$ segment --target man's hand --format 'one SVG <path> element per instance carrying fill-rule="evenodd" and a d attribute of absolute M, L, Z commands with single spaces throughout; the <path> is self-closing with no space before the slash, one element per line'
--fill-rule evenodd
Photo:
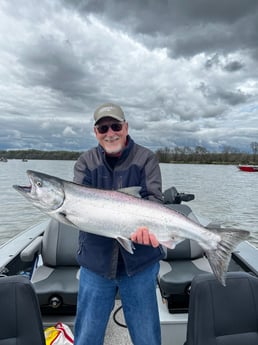
<path fill-rule="evenodd" d="M 136 243 L 146 245 L 150 245 L 154 247 L 158 247 L 159 245 L 159 243 L 156 237 L 153 233 L 150 233 L 147 227 L 143 226 L 141 227 L 139 227 L 135 232 L 131 234 L 131 240 Z"/>

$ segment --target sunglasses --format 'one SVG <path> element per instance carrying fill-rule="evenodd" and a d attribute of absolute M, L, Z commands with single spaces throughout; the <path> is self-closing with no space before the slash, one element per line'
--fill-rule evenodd
<path fill-rule="evenodd" d="M 104 134 L 108 132 L 109 128 L 113 129 L 112 130 L 112 131 L 117 132 L 121 131 L 123 127 L 123 123 L 113 123 L 109 125 L 96 125 L 95 127 L 98 131 L 100 134 Z"/>

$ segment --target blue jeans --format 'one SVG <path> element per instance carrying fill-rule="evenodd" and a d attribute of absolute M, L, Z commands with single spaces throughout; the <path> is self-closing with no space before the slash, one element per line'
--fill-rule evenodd
<path fill-rule="evenodd" d="M 124 315 L 131 339 L 134 345 L 161 345 L 161 337 L 160 326 L 156 294 L 156 286 L 159 264 L 157 263 L 147 268 L 143 271 L 131 276 L 121 275 L 115 279 L 107 279 L 91 271 L 81 267 L 76 319 L 75 326 L 75 345 L 103 345 L 106 327 L 112 310 L 114 306 L 115 298 L 118 288 L 122 303 Z"/>

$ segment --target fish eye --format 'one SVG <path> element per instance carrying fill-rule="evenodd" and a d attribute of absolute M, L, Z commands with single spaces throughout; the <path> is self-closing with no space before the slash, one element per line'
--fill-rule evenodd
<path fill-rule="evenodd" d="M 41 181 L 37 181 L 36 184 L 38 187 L 42 187 L 42 182 Z"/>

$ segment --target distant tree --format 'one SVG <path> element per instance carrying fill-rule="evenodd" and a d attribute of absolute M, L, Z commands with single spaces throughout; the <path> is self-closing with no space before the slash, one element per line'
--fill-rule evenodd
<path fill-rule="evenodd" d="M 171 152 L 169 148 L 168 147 L 164 147 L 166 148 L 158 149 L 156 152 L 156 154 L 160 162 L 167 163 L 169 163 L 171 160 Z"/>
<path fill-rule="evenodd" d="M 224 145 L 222 151 L 224 153 L 228 154 L 235 153 L 239 153 L 239 149 L 232 146 Z"/>
<path fill-rule="evenodd" d="M 253 154 L 253 160 L 255 164 L 257 161 L 258 146 L 258 142 L 253 142 L 250 144 Z"/>
<path fill-rule="evenodd" d="M 199 155 L 207 154 L 208 152 L 208 150 L 204 147 L 200 146 L 196 146 L 195 149 L 195 153 Z"/>
<path fill-rule="evenodd" d="M 257 155 L 258 151 L 258 142 L 253 142 L 250 144 L 253 154 L 256 155 Z"/>

